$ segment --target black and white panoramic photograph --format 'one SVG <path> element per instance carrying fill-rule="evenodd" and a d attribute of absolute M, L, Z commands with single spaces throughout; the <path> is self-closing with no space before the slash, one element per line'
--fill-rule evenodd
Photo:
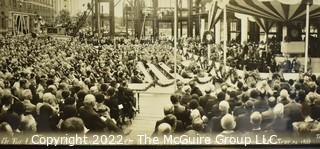
<path fill-rule="evenodd" d="M 62 146 L 66 147 L 79 146 L 101 147 L 116 146 L 132 146 L 136 147 L 151 146 L 180 146 L 233 147 L 303 145 L 316 146 L 320 141 L 320 0 L 0 0 L 0 146 L 30 146 L 47 147 Z"/>

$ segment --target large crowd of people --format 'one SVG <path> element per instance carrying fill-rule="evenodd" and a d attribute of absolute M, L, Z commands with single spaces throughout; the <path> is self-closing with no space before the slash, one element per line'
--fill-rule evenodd
<path fill-rule="evenodd" d="M 144 83 L 145 81 L 143 72 L 136 67 L 138 61 L 145 63 L 155 63 L 163 62 L 169 65 L 173 63 L 173 53 L 169 52 L 171 44 L 167 41 L 151 44 L 147 42 L 140 42 L 134 39 L 130 40 L 126 40 L 121 38 L 112 41 L 108 38 L 99 38 L 95 36 L 83 38 L 79 37 L 62 39 L 52 38 L 49 36 L 33 37 L 27 36 L 12 36 L 8 35 L 0 39 L 0 104 L 1 108 L 0 117 L 1 131 L 11 134 L 29 132 L 53 132 L 60 131 L 83 132 L 102 132 L 127 133 L 123 128 L 131 122 L 137 110 L 135 97 L 133 91 L 128 88 L 128 83 Z"/>
<path fill-rule="evenodd" d="M 276 134 L 282 136 L 296 134 L 301 137 L 318 134 L 320 130 L 319 116 L 320 98 L 320 77 L 309 73 L 303 74 L 295 80 L 290 80 L 286 81 L 281 74 L 275 73 L 267 80 L 260 79 L 259 74 L 252 72 L 248 72 L 243 76 L 238 76 L 235 82 L 229 84 L 230 75 L 223 79 L 222 83 L 217 83 L 213 86 L 208 87 L 202 92 L 193 81 L 188 84 L 178 83 L 178 90 L 169 98 L 172 104 L 164 107 L 164 117 L 156 123 L 154 135 L 173 134 L 209 134 L 229 136 L 253 136 L 249 134 Z M 231 71 L 226 73 L 232 73 Z"/>
<path fill-rule="evenodd" d="M 157 64 L 161 61 L 171 67 L 173 66 L 173 57 L 172 42 L 164 41 L 153 43 L 142 43 L 135 40 L 114 40 L 104 39 L 94 40 L 95 36 L 89 40 L 80 38 L 62 39 L 46 38 L 14 37 L 8 36 L 0 40 L 0 131 L 10 135 L 17 133 L 34 132 L 109 132 L 127 134 L 123 126 L 128 124 L 134 118 L 136 110 L 136 103 L 133 91 L 128 88 L 128 83 L 144 83 L 144 74 L 136 66 L 138 62 Z M 279 65 L 275 63 L 272 44 L 270 49 L 250 43 L 243 46 L 231 43 L 228 49 L 228 63 L 234 68 L 250 70 L 243 77 L 231 70 L 227 72 L 221 72 L 225 69 L 216 69 L 222 74 L 218 81 L 214 79 L 213 85 L 202 91 L 196 86 L 196 81 L 191 81 L 188 85 L 178 81 L 176 92 L 170 98 L 172 105 L 164 107 L 164 118 L 157 121 L 153 135 L 175 133 L 211 133 L 228 135 L 244 132 L 291 132 L 295 130 L 301 133 L 318 133 L 320 128 L 317 122 L 320 118 L 318 112 L 320 105 L 320 78 L 308 73 L 302 74 L 295 80 L 286 80 L 278 73 Z M 205 50 L 197 46 L 197 42 L 185 40 L 180 42 L 180 48 L 187 48 L 189 53 L 194 53 L 200 56 L 205 56 Z M 178 71 L 182 74 L 188 72 L 197 73 L 207 69 L 201 66 L 184 67 L 180 62 Z M 213 47 L 212 56 L 212 61 L 221 61 L 222 49 L 218 45 Z M 259 75 L 251 70 L 274 72 L 273 76 L 268 80 L 262 80 Z M 187 54 L 178 57 L 179 61 L 189 58 Z M 306 125 L 310 122 L 317 125 Z"/>
<path fill-rule="evenodd" d="M 128 47 L 118 47 L 116 51 L 112 45 L 95 46 L 92 44 L 83 43 L 76 39 L 54 39 L 49 37 L 37 38 L 32 38 L 28 36 L 13 37 L 9 36 L 0 40 L 0 102 L 1 108 L 0 115 L 1 131 L 9 133 L 40 132 L 72 131 L 75 132 L 99 132 L 103 131 L 119 133 L 127 133 L 121 128 L 128 124 L 135 114 L 135 99 L 133 91 L 128 88 L 128 83 L 134 80 L 143 81 L 143 76 L 136 68 L 136 53 Z"/>
<path fill-rule="evenodd" d="M 287 73 L 299 73 L 303 68 L 299 61 L 295 57 L 292 61 L 287 58 L 284 62 L 277 62 L 276 59 L 277 56 L 282 57 L 280 43 L 275 40 L 271 40 L 267 43 L 261 41 L 260 43 L 250 42 L 246 42 L 242 44 L 232 41 L 227 44 L 227 65 L 241 70 L 245 69 L 250 71 L 257 70 L 260 72 L 269 72 L 269 68 L 272 72 L 276 72 L 280 70 Z M 199 41 L 188 38 L 182 39 L 181 44 L 181 48 L 183 47 L 188 49 L 188 52 L 195 54 L 199 56 L 203 56 L 207 60 L 207 45 L 204 43 L 200 44 Z M 216 61 L 223 62 L 223 43 L 219 44 L 211 44 L 211 60 Z M 185 57 L 190 57 L 187 53 Z M 201 63 L 206 63 L 207 61 L 205 60 Z"/>

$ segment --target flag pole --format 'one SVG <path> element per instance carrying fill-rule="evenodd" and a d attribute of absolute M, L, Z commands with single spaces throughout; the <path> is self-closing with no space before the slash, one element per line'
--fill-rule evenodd
<path fill-rule="evenodd" d="M 178 89 L 177 88 L 177 49 L 178 51 L 177 46 L 177 39 L 178 41 L 177 35 L 178 29 L 177 31 L 178 19 L 178 0 L 175 1 L 174 17 L 174 78 L 175 80 L 174 85 L 175 83 L 174 88 L 175 88 L 174 90 Z"/>
<path fill-rule="evenodd" d="M 224 9 L 224 16 L 223 14 L 224 20 L 223 24 L 224 28 L 224 38 L 223 53 L 223 58 L 225 70 L 227 65 L 227 59 L 226 61 L 227 57 L 227 46 L 228 34 L 227 29 L 228 31 L 227 27 L 228 29 L 227 22 L 227 9 L 226 7 L 228 6 L 225 6 Z"/>
<path fill-rule="evenodd" d="M 306 9 L 306 30 L 305 28 L 306 32 L 306 38 L 305 43 L 306 41 L 305 46 L 305 65 L 304 72 L 306 73 L 308 70 L 308 58 L 309 42 L 309 21 L 310 17 L 309 19 L 310 4 L 311 3 L 307 2 Z"/>

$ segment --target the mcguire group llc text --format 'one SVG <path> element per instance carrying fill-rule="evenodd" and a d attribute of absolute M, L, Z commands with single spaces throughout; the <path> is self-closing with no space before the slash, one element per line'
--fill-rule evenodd
<path fill-rule="evenodd" d="M 137 135 L 138 142 L 136 143 L 143 145 L 159 145 L 163 144 L 176 145 L 180 145 L 178 144 L 184 145 L 184 144 L 188 145 L 192 144 L 193 145 L 210 145 L 214 144 L 223 145 L 244 145 L 246 146 L 252 144 L 278 144 L 280 139 L 277 135 L 266 136 L 266 135 L 243 136 L 239 137 L 233 137 L 221 135 L 217 135 L 216 137 L 201 136 L 197 134 L 198 135 L 192 136 L 185 135 L 177 136 L 172 135 L 154 136 L 153 137 L 143 134 L 145 135 Z"/>

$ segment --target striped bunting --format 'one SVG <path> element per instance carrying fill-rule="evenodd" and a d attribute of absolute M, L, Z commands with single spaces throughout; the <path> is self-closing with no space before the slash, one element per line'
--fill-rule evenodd
<path fill-rule="evenodd" d="M 211 30 L 213 26 L 217 23 L 220 18 L 221 18 L 223 10 L 218 7 L 218 2 L 215 0 L 213 0 L 211 5 L 210 8 L 208 18 L 209 21 L 208 30 Z"/>
<path fill-rule="evenodd" d="M 229 0 L 229 2 L 226 6 L 229 11 L 250 15 L 254 17 L 261 18 L 268 20 L 280 22 L 289 22 L 297 20 L 304 19 L 306 14 L 306 0 Z M 312 19 L 316 18 L 320 18 L 320 0 L 313 0 L 313 5 L 310 6 L 310 18 Z M 261 19 L 260 22 L 261 24 Z"/>
<path fill-rule="evenodd" d="M 270 29 L 271 29 L 274 23 L 275 22 L 262 18 L 254 17 L 254 19 L 255 19 L 257 24 L 267 33 L 269 33 Z"/>

